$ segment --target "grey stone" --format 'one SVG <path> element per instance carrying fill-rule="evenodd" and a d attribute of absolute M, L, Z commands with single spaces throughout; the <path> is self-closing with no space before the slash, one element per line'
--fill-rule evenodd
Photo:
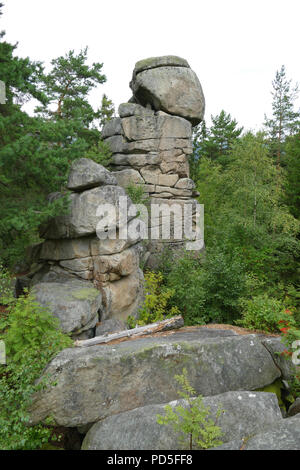
<path fill-rule="evenodd" d="M 149 116 L 153 115 L 153 111 L 144 107 L 139 104 L 133 103 L 121 103 L 118 109 L 119 116 L 122 118 L 132 116 Z"/>
<path fill-rule="evenodd" d="M 122 119 L 122 125 L 124 130 L 124 134 L 128 141 L 144 140 L 149 139 L 155 139 L 159 138 L 157 126 L 157 121 L 156 117 L 153 111 L 152 115 L 139 116 L 139 118 L 134 116 L 127 117 Z"/>
<path fill-rule="evenodd" d="M 181 117 L 171 116 L 163 112 L 159 112 L 156 116 L 153 111 L 153 114 L 142 116 L 131 116 L 122 119 L 122 124 L 125 136 L 129 141 L 164 138 L 164 139 L 173 138 L 186 139 L 191 138 L 191 123 Z"/>
<path fill-rule="evenodd" d="M 132 142 L 127 143 L 123 148 L 123 152 L 126 153 L 149 153 L 158 152 L 160 141 L 159 139 L 143 139 L 145 140 L 140 140 Z"/>
<path fill-rule="evenodd" d="M 75 238 L 95 234 L 97 225 L 101 217 L 96 215 L 98 207 L 107 203 L 114 204 L 117 209 L 120 196 L 127 197 L 124 189 L 118 186 L 112 185 L 108 185 L 102 187 L 90 189 L 80 193 L 71 193 L 70 198 L 70 214 L 56 217 L 50 221 L 50 222 L 43 234 L 44 238 L 48 239 Z M 129 198 L 127 198 L 128 209 L 132 204 Z"/>
<path fill-rule="evenodd" d="M 197 76 L 190 68 L 177 66 L 159 66 L 161 67 L 147 69 L 139 72 L 138 74 L 134 74 L 130 86 L 134 95 L 142 105 L 150 104 L 156 111 L 161 110 L 173 115 L 182 117 L 190 121 L 194 125 L 198 124 L 203 119 L 205 106 L 205 101 L 201 85 Z"/>
<path fill-rule="evenodd" d="M 156 153 L 142 155 L 144 154 L 117 154 L 113 155 L 112 160 L 112 165 L 123 165 L 127 166 L 128 165 L 135 168 L 139 168 L 148 165 L 158 165 L 161 161 L 160 155 Z"/>
<path fill-rule="evenodd" d="M 169 56 L 152 57 L 150 58 L 141 60 L 136 63 L 133 73 L 134 76 L 143 71 L 164 66 L 170 66 L 177 67 L 175 66 L 190 68 L 188 62 L 184 59 L 177 56 L 173 56 L 169 55 Z"/>
<path fill-rule="evenodd" d="M 268 428 L 262 433 L 258 434 L 246 441 L 245 446 L 245 450 L 300 450 L 300 415 L 293 416 L 295 417 L 285 419 L 269 428 Z"/>
<path fill-rule="evenodd" d="M 160 168 L 148 166 L 141 169 L 140 172 L 145 182 L 153 185 L 158 184 L 159 176 L 162 175 Z"/>
<path fill-rule="evenodd" d="M 170 116 L 164 112 L 160 111 L 157 114 L 157 126 L 159 138 L 191 139 L 192 135 L 192 127 L 190 122 L 183 118 L 178 116 Z"/>
<path fill-rule="evenodd" d="M 100 292 L 89 282 L 74 279 L 70 279 L 64 283 L 54 282 L 45 282 L 37 284 L 33 287 L 32 292 L 37 302 L 46 307 L 59 319 L 62 330 L 66 333 L 72 333 L 84 331 L 95 326 L 98 320 L 98 312 L 102 304 L 102 297 Z"/>
<path fill-rule="evenodd" d="M 110 282 L 102 286 L 101 290 L 103 295 L 103 305 L 101 317 L 105 320 L 112 317 L 126 321 L 129 315 L 136 317 L 143 300 L 143 274 L 141 270 L 137 269 L 130 274 L 123 277 L 121 279 Z"/>
<path fill-rule="evenodd" d="M 189 178 L 182 178 L 175 184 L 175 188 L 181 189 L 185 189 L 192 190 L 195 188 L 195 184 L 193 180 Z"/>
<path fill-rule="evenodd" d="M 121 135 L 123 134 L 123 130 L 121 120 L 120 118 L 113 118 L 105 124 L 102 130 L 101 134 L 103 139 L 110 137 L 114 135 Z"/>
<path fill-rule="evenodd" d="M 93 256 L 102 255 L 106 255 L 110 254 L 119 253 L 129 247 L 136 244 L 140 241 L 140 235 L 136 233 L 136 237 L 132 232 L 132 228 L 135 224 L 135 220 L 130 220 L 127 227 L 128 229 L 128 237 L 125 239 L 119 239 L 119 232 L 117 228 L 117 230 L 115 239 L 108 238 L 100 240 L 100 239 L 95 237 L 91 241 L 91 253 Z"/>
<path fill-rule="evenodd" d="M 127 169 L 120 171 L 112 173 L 115 177 L 119 186 L 123 187 L 126 190 L 128 186 L 133 185 L 139 184 L 143 184 L 145 182 L 144 181 L 140 174 L 137 170 L 131 169 Z"/>
<path fill-rule="evenodd" d="M 67 187 L 71 190 L 80 191 L 102 185 L 116 185 L 116 180 L 112 174 L 103 166 L 89 159 L 85 158 L 81 158 L 74 161 L 71 167 Z"/>
<path fill-rule="evenodd" d="M 296 371 L 296 366 L 292 362 L 290 358 L 286 359 L 286 358 L 282 353 L 286 350 L 286 346 L 281 342 L 281 338 L 270 337 L 263 339 L 262 343 L 268 350 L 272 356 L 273 359 L 280 371 L 284 380 L 289 380 L 295 375 Z"/>
<path fill-rule="evenodd" d="M 155 190 L 159 195 L 159 197 L 162 197 L 162 195 L 158 193 L 162 193 L 166 191 L 171 194 L 171 196 L 181 197 L 185 197 L 189 198 L 192 197 L 192 191 L 185 189 L 179 189 L 163 186 L 159 186 L 157 185 Z M 174 176 L 172 175 L 163 175 L 167 177 L 170 176 Z"/>
<path fill-rule="evenodd" d="M 112 153 L 120 153 L 125 152 L 126 148 L 126 142 L 123 136 L 121 135 L 116 135 L 106 138 L 104 141 L 108 144 L 110 149 Z"/>
<path fill-rule="evenodd" d="M 47 260 L 61 260 L 77 258 L 84 258 L 90 256 L 90 238 L 83 238 L 81 239 L 75 239 L 53 240 L 47 240 L 43 243 L 40 254 L 40 259 Z"/>
<path fill-rule="evenodd" d="M 191 384 L 198 394 L 209 396 L 231 391 L 253 390 L 270 384 L 281 375 L 269 353 L 256 335 L 235 336 L 208 338 L 200 327 L 185 331 L 178 331 L 168 335 L 161 335 L 154 337 L 146 337 L 117 344 L 66 349 L 53 359 L 44 372 L 58 384 L 43 391 L 36 397 L 31 414 L 33 422 L 37 422 L 51 415 L 58 425 L 73 427 L 95 422 L 108 416 L 151 404 L 165 403 L 177 398 L 178 385 L 174 378 L 174 374 L 180 374 L 185 366 Z M 111 284 L 125 281 L 129 276 Z"/>
<path fill-rule="evenodd" d="M 120 275 L 121 276 L 127 276 L 138 269 L 139 258 L 138 253 L 134 246 L 119 253 L 114 254 L 97 256 L 93 258 L 94 266 L 94 276 L 97 280 L 97 273 L 103 274 L 112 272 Z"/>
<path fill-rule="evenodd" d="M 104 321 L 96 325 L 96 335 L 94 336 L 100 336 L 113 333 L 127 329 L 126 328 L 126 324 L 120 320 L 115 318 L 111 318 Z"/>
<path fill-rule="evenodd" d="M 31 283 L 31 287 L 37 284 L 46 282 L 49 283 L 55 282 L 60 283 L 65 283 L 71 280 L 76 280 L 76 275 L 73 273 L 64 269 L 56 264 L 49 264 L 52 262 L 50 261 L 44 264 L 41 269 L 36 272 L 32 278 Z"/>
<path fill-rule="evenodd" d="M 91 270 L 93 269 L 93 259 L 92 257 L 88 257 L 86 258 L 80 258 L 68 260 L 63 260 L 59 263 L 62 267 L 72 271 L 78 272 L 82 271 Z"/>
<path fill-rule="evenodd" d="M 91 328 L 89 329 L 81 332 L 81 333 L 73 335 L 73 338 L 77 340 L 85 340 L 90 339 L 94 337 L 95 337 L 95 328 Z"/>
<path fill-rule="evenodd" d="M 83 450 L 128 450 L 132 449 L 139 450 L 166 450 L 189 449 L 189 436 L 186 437 L 186 445 L 182 445 L 172 427 L 158 424 L 156 416 L 165 414 L 165 405 L 154 405 L 139 408 L 109 417 L 93 425 L 84 439 L 82 446 Z M 262 427 L 280 423 L 282 419 L 276 396 L 270 393 L 256 393 L 244 391 L 240 392 L 229 392 L 211 397 L 203 398 L 203 404 L 210 409 L 210 417 L 215 420 L 218 409 L 224 410 L 223 414 L 219 417 L 217 423 L 222 432 L 221 441 L 226 442 L 236 439 L 240 439 L 260 431 Z M 168 403 L 174 410 L 177 405 L 188 406 L 185 400 L 181 399 Z"/>

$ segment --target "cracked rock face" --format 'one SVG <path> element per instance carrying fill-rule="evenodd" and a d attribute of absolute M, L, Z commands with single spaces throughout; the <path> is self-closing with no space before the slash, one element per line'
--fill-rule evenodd
<path fill-rule="evenodd" d="M 128 315 L 136 316 L 143 299 L 143 275 L 139 268 L 139 236 L 131 235 L 126 239 L 121 239 L 119 235 L 120 229 L 118 221 L 109 220 L 107 227 L 116 234 L 116 238 L 101 237 L 105 232 L 105 226 L 99 236 L 98 223 L 101 217 L 97 212 L 98 206 L 109 203 L 115 207 L 117 218 L 120 211 L 119 198 L 121 197 L 127 201 L 128 214 L 123 217 L 129 229 L 135 222 L 137 211 L 123 188 L 117 184 L 117 178 L 104 167 L 86 158 L 75 160 L 72 165 L 67 186 L 69 190 L 70 206 L 69 214 L 53 218 L 43 230 L 42 235 L 45 240 L 40 249 L 39 260 L 43 264 L 42 268 L 33 275 L 31 283 L 33 287 L 32 291 L 38 302 L 47 307 L 59 318 L 62 330 L 67 333 L 71 333 L 73 337 L 82 339 L 95 336 L 97 323 L 112 318 L 126 320 Z M 52 197 L 61 197 L 59 193 Z"/>

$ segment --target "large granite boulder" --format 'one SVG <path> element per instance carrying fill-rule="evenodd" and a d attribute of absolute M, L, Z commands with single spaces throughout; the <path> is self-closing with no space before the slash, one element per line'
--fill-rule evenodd
<path fill-rule="evenodd" d="M 37 422 L 51 415 L 58 425 L 73 427 L 89 424 L 112 415 L 147 405 L 165 403 L 178 398 L 178 385 L 174 378 L 175 374 L 182 374 L 183 367 L 187 369 L 189 380 L 198 394 L 209 396 L 235 390 L 254 390 L 272 383 L 281 374 L 269 353 L 256 335 L 236 336 L 227 330 L 221 337 L 219 331 L 211 332 L 200 327 L 176 332 L 132 340 L 110 345 L 97 345 L 85 348 L 65 349 L 53 359 L 44 372 L 58 385 L 42 391 L 35 399 L 31 414 L 33 422 Z"/>
<path fill-rule="evenodd" d="M 101 292 L 93 287 L 92 283 L 77 279 L 66 279 L 63 283 L 61 278 L 59 282 L 41 282 L 33 287 L 32 292 L 37 302 L 46 307 L 59 319 L 62 331 L 66 333 L 78 334 L 84 331 L 94 327 L 99 320 L 99 311 L 102 305 L 102 297 Z"/>
<path fill-rule="evenodd" d="M 130 84 L 135 100 L 143 106 L 149 104 L 157 111 L 164 111 L 172 115 L 176 115 L 184 118 L 190 121 L 192 125 L 196 125 L 203 119 L 205 106 L 205 101 L 201 85 L 197 76 L 191 69 L 185 60 L 174 56 L 166 56 L 146 59 L 141 61 L 136 64 Z"/>
<path fill-rule="evenodd" d="M 82 450 L 173 450 L 189 448 L 188 435 L 186 439 L 186 445 L 182 445 L 172 427 L 158 424 L 156 416 L 165 414 L 165 405 L 159 404 L 157 405 L 150 405 L 115 415 L 109 417 L 94 424 L 88 432 L 82 444 Z M 271 393 L 240 391 L 235 391 L 209 397 L 204 397 L 203 404 L 210 409 L 210 417 L 215 420 L 218 409 L 224 410 L 217 422 L 222 432 L 221 441 L 226 442 L 252 435 L 260 432 L 262 428 L 280 423 L 282 418 L 276 395 Z M 174 409 L 179 405 L 186 407 L 186 400 L 181 399 L 168 403 Z"/>

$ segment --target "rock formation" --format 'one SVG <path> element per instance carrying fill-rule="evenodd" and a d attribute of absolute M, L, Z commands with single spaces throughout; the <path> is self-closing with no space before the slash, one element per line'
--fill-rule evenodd
<path fill-rule="evenodd" d="M 34 295 L 39 303 L 48 307 L 60 320 L 62 330 L 78 338 L 88 338 L 94 336 L 97 323 L 112 318 L 118 319 L 121 326 L 129 315 L 136 315 L 142 300 L 142 287 L 143 275 L 139 267 L 139 238 L 118 239 L 119 222 L 111 222 L 109 230 L 116 229 L 117 239 L 100 239 L 96 231 L 99 220 L 97 209 L 101 204 L 110 203 L 118 210 L 119 199 L 121 196 L 126 199 L 128 207 L 134 215 L 128 218 L 129 227 L 137 213 L 130 199 L 111 173 L 100 165 L 88 159 L 82 158 L 74 162 L 71 169 L 67 186 L 69 190 L 70 206 L 69 214 L 53 218 L 42 230 L 42 236 L 47 240 L 42 244 L 38 257 L 43 266 L 33 277 L 32 282 Z M 60 197 L 60 193 L 53 196 Z"/>
<path fill-rule="evenodd" d="M 128 340 L 117 344 L 97 345 L 84 348 L 66 349 L 56 356 L 45 371 L 57 385 L 45 391 L 35 403 L 31 417 L 37 422 L 51 415 L 58 425 L 73 427 L 91 424 L 112 415 L 148 405 L 164 403 L 178 398 L 178 388 L 174 376 L 182 373 L 183 367 L 187 369 L 190 383 L 196 391 L 204 396 L 209 396 L 237 390 L 249 391 L 261 388 L 272 383 L 281 376 L 281 371 L 264 345 L 258 335 L 250 335 L 240 336 L 229 330 L 221 330 L 196 327 L 177 331 L 168 335 L 164 333 L 133 340 Z M 281 350 L 282 343 L 278 342 L 277 352 Z"/>
<path fill-rule="evenodd" d="M 283 385 L 296 372 L 291 362 L 284 361 L 281 355 L 285 347 L 278 339 L 256 334 L 239 335 L 230 329 L 191 327 L 132 339 L 126 338 L 122 341 L 63 350 L 48 364 L 40 380 L 46 377 L 48 386 L 36 393 L 30 409 L 31 424 L 43 422 L 50 416 L 56 425 L 76 429 L 85 436 L 82 449 L 142 449 L 163 450 L 179 449 L 178 436 L 168 428 L 157 423 L 156 414 L 162 414 L 167 403 L 175 407 L 178 403 L 178 385 L 174 377 L 186 368 L 189 380 L 197 394 L 201 394 L 215 417 L 219 404 L 224 411 L 218 422 L 222 431 L 223 449 L 300 449 L 300 414 L 284 420 L 275 393 L 256 392 L 279 379 Z M 73 164 L 68 183 L 71 203 L 70 214 L 53 219 L 43 231 L 44 242 L 38 258 L 45 264 L 32 278 L 33 290 L 39 302 L 48 306 L 59 319 L 63 330 L 82 338 L 121 329 L 125 317 L 136 314 L 142 298 L 142 274 L 139 268 L 140 240 L 138 232 L 125 239 L 102 239 L 97 230 L 97 207 L 108 202 L 120 212 L 118 199 L 125 196 L 129 210 L 124 221 L 133 226 L 137 220 L 137 211 L 124 190 L 130 185 L 141 185 L 152 204 L 164 202 L 170 206 L 175 202 L 183 207 L 196 205 L 194 183 L 189 177 L 188 157 L 192 152 L 192 127 L 203 119 L 204 99 L 200 83 L 186 61 L 177 57 L 168 56 L 144 60 L 136 64 L 130 86 L 134 94 L 129 103 L 119 105 L 119 116 L 107 123 L 103 130 L 103 136 L 113 152 L 111 172 L 87 159 L 81 159 Z M 148 251 L 150 264 L 165 245 L 183 246 L 186 239 L 175 236 L 175 219 L 171 240 L 149 240 Z M 112 220 L 104 230 L 115 230 L 119 235 L 123 225 Z M 290 414 L 298 413 L 300 403 L 296 403 Z"/>
<path fill-rule="evenodd" d="M 43 373 L 57 386 L 42 390 L 35 398 L 31 410 L 32 423 L 43 421 L 50 415 L 57 425 L 78 429 L 81 434 L 86 434 L 81 449 L 115 450 L 132 449 L 172 450 L 181 448 L 178 436 L 171 428 L 159 425 L 156 420 L 157 413 L 164 414 L 164 407 L 167 403 L 175 407 L 184 401 L 178 399 L 178 384 L 174 378 L 175 374 L 181 374 L 183 367 L 187 369 L 189 381 L 198 394 L 203 394 L 205 405 L 210 407 L 213 419 L 219 406 L 224 412 L 217 420 L 223 434 L 221 440 L 226 448 L 241 449 L 247 442 L 247 450 L 259 445 L 261 449 L 276 448 L 276 444 L 281 448 L 299 449 L 300 415 L 284 420 L 275 394 L 256 391 L 280 379 L 291 377 L 295 371 L 289 361 L 290 370 L 281 371 L 280 353 L 285 349 L 279 338 L 271 338 L 272 353 L 266 348 L 264 336 L 255 334 L 239 335 L 235 331 L 200 327 L 193 327 L 122 342 L 79 348 L 64 349 L 51 362 Z"/>
<path fill-rule="evenodd" d="M 187 205 L 191 205 L 191 211 L 194 215 L 196 201 L 192 199 L 199 194 L 195 190 L 195 184 L 189 177 L 189 167 L 188 158 L 192 151 L 192 125 L 196 125 L 203 119 L 204 111 L 204 98 L 200 82 L 185 60 L 178 57 L 168 56 L 148 59 L 138 62 L 135 67 L 130 85 L 133 92 L 133 97 L 130 102 L 119 105 L 119 116 L 107 123 L 103 130 L 102 137 L 109 144 L 113 154 L 112 161 L 112 167 L 119 185 L 126 189 L 131 184 L 142 185 L 145 193 L 149 195 L 151 204 L 165 204 L 171 207 L 175 202 L 182 208 Z M 149 265 L 155 264 L 156 257 L 154 253 L 160 253 L 164 246 L 182 247 L 187 238 L 183 232 L 177 236 L 174 232 L 174 222 L 171 226 L 170 239 L 151 240 L 151 224 L 149 219 L 149 241 L 148 245 Z M 162 223 L 162 217 L 156 222 L 159 227 Z"/>

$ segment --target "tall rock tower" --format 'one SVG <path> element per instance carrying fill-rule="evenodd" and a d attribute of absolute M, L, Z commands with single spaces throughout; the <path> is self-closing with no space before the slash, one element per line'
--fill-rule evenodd
<path fill-rule="evenodd" d="M 188 158 L 192 151 L 192 127 L 200 123 L 204 116 L 205 102 L 201 85 L 195 73 L 191 69 L 186 60 L 175 56 L 165 56 L 146 59 L 138 62 L 135 66 L 130 84 L 133 95 L 129 102 L 119 105 L 119 116 L 107 123 L 103 130 L 102 137 L 109 145 L 113 154 L 112 161 L 112 168 L 119 185 L 126 189 L 131 184 L 140 185 L 149 196 L 151 204 L 166 204 L 171 207 L 174 202 L 182 207 L 186 205 L 192 205 L 192 211 L 194 215 L 196 202 L 193 198 L 197 195 L 194 182 L 190 179 Z M 169 245 L 172 249 L 185 246 L 186 236 L 174 236 L 174 226 L 176 222 L 176 216 L 173 217 L 170 239 L 151 239 L 151 228 L 153 228 L 153 219 L 150 223 L 147 247 L 147 262 L 150 267 L 156 265 L 164 247 Z M 158 226 L 163 222 L 159 219 Z"/>

